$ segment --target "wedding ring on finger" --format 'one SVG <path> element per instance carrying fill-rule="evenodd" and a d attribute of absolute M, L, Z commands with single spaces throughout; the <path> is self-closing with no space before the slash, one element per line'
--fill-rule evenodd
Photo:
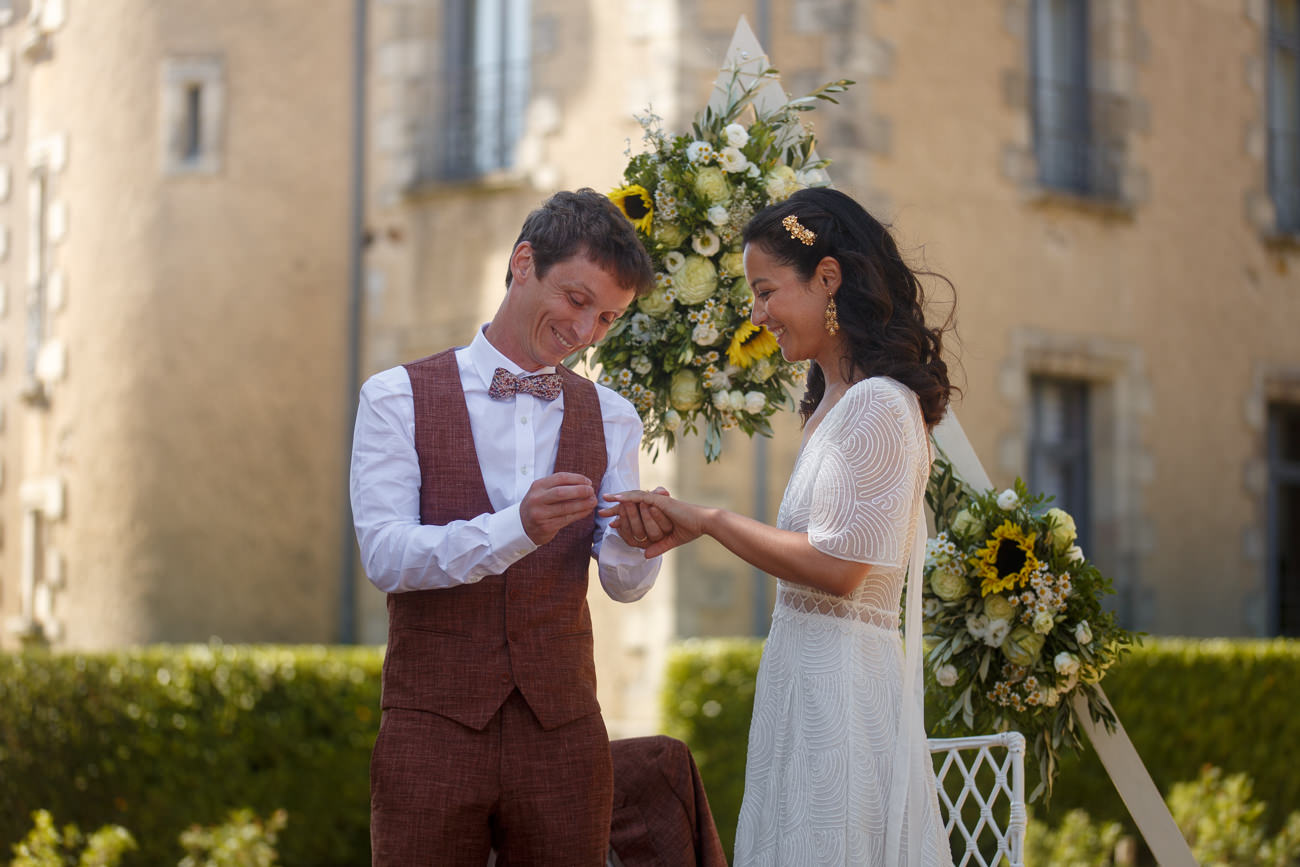
<path fill-rule="evenodd" d="M 642 543 L 647 541 L 647 537 L 643 537 L 633 534 L 632 537 L 635 542 Z"/>

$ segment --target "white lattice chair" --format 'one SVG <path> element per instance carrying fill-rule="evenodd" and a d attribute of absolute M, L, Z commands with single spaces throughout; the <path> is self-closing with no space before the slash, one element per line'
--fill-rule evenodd
<path fill-rule="evenodd" d="M 1024 768 L 1025 738 L 1018 731 L 997 734 L 947 739 L 933 738 L 929 740 L 929 749 L 938 766 L 936 772 L 941 812 L 949 839 L 965 849 L 964 853 L 955 861 L 957 867 L 1001 865 L 1004 857 L 1009 867 L 1024 867 L 1024 839 L 1027 821 L 1024 786 Z M 954 770 L 961 775 L 962 788 L 951 797 L 945 789 L 945 779 Z M 963 815 L 963 806 L 978 806 L 978 815 L 969 828 Z M 981 770 L 986 768 L 992 777 L 985 792 L 980 790 L 978 779 Z M 993 750 L 1006 750 L 1000 757 L 995 757 Z"/>

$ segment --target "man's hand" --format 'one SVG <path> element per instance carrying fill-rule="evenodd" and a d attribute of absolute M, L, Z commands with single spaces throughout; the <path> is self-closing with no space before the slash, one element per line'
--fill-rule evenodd
<path fill-rule="evenodd" d="M 520 504 L 520 516 L 526 533 L 536 545 L 541 546 L 551 541 L 560 530 L 596 509 L 597 501 L 594 487 L 587 477 L 573 473 L 557 473 L 535 480 Z"/>
<path fill-rule="evenodd" d="M 644 549 L 673 533 L 673 524 L 663 512 L 655 506 L 641 503 L 620 503 L 620 504 L 602 509 L 599 514 L 605 517 L 615 517 L 610 526 L 617 530 L 624 542 L 633 547 Z M 664 487 L 657 487 L 653 493 L 667 496 L 668 492 Z"/>

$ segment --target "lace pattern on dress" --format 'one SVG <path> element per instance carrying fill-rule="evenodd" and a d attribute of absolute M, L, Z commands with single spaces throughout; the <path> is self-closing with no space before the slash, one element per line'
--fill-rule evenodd
<path fill-rule="evenodd" d="M 897 631 L 899 626 L 898 613 L 881 610 L 857 598 L 835 596 L 802 589 L 782 582 L 779 586 L 777 600 L 778 604 L 800 613 L 821 615 L 834 618 L 860 621 L 886 630 Z"/>

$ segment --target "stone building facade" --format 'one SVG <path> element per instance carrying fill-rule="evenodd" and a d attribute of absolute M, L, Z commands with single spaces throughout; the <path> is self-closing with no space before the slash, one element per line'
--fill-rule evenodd
<path fill-rule="evenodd" d="M 995 481 L 1052 489 L 1080 520 L 1089 554 L 1114 577 L 1123 621 L 1156 634 L 1259 635 L 1300 632 L 1300 517 L 1300 117 L 1297 0 L 758 0 L 634 0 L 576 4 L 550 0 L 371 0 L 361 3 L 0 1 L 0 299 L 2 343 L 0 597 L 8 644 L 36 631 L 58 647 L 164 640 L 383 640 L 383 600 L 346 561 L 341 520 L 350 380 L 468 339 L 502 299 L 505 261 L 524 214 L 556 188 L 616 186 L 647 107 L 681 130 L 704 102 L 740 14 L 747 16 L 793 94 L 841 76 L 858 82 L 843 100 L 810 115 L 835 182 L 889 222 L 914 262 L 945 274 L 955 286 L 961 421 Z M 763 633 L 771 603 L 771 583 L 706 540 L 671 556 L 658 588 L 635 606 L 615 606 L 594 593 L 604 705 L 626 732 L 651 727 L 666 646 L 678 637 Z M 796 421 L 782 418 L 770 443 L 729 439 L 720 465 L 705 466 L 693 442 L 644 470 L 646 483 L 773 520 L 799 437 Z M 353 44 L 364 39 L 364 111 L 352 114 Z M 351 184 L 363 189 L 363 228 L 349 231 Z M 361 121 L 364 172 L 352 170 L 352 124 Z M 931 280 L 939 316 L 953 295 Z M 355 360 L 345 335 L 356 327 L 363 337 Z"/>
<path fill-rule="evenodd" d="M 57 647 L 93 647 L 180 640 L 322 641 L 336 636 L 342 486 L 349 400 L 345 393 L 351 44 L 352 18 L 344 4 L 39 0 L 0 3 L 0 179 L 0 209 L 1 357 L 0 618 L 5 646 L 38 639 Z"/>

